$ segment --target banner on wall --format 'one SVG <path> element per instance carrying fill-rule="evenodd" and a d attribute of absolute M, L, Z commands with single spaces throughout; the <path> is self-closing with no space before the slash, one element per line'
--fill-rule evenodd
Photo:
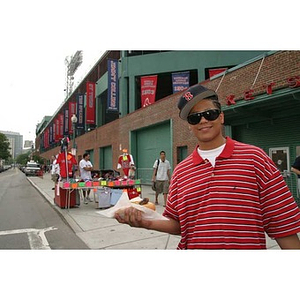
<path fill-rule="evenodd" d="M 85 125 L 84 118 L 84 94 L 78 94 L 76 95 L 77 107 L 76 111 L 77 121 L 77 128 L 80 129 L 84 129 L 84 123 Z"/>
<path fill-rule="evenodd" d="M 95 124 L 95 83 L 91 82 L 87 82 L 86 87 L 86 124 Z"/>
<path fill-rule="evenodd" d="M 49 143 L 51 146 L 52 142 L 52 130 L 53 128 L 52 123 L 49 127 Z"/>
<path fill-rule="evenodd" d="M 44 147 L 47 148 L 49 147 L 49 128 L 48 126 L 45 130 L 44 141 Z"/>
<path fill-rule="evenodd" d="M 71 102 L 70 100 L 69 105 L 69 126 L 68 124 L 69 128 L 69 133 L 72 134 L 73 132 L 73 128 L 72 121 L 71 119 L 74 114 L 76 114 L 76 104 L 75 102 Z"/>
<path fill-rule="evenodd" d="M 43 147 L 46 148 L 46 131 L 45 129 L 43 136 Z"/>
<path fill-rule="evenodd" d="M 189 86 L 190 75 L 189 71 L 185 72 L 172 73 L 172 79 L 173 93 L 176 93 L 184 90 L 188 88 Z"/>
<path fill-rule="evenodd" d="M 44 132 L 40 137 L 40 144 L 43 149 L 44 147 Z"/>
<path fill-rule="evenodd" d="M 50 143 L 53 144 L 55 141 L 55 123 L 54 121 L 51 125 L 52 130 L 51 139 Z"/>
<path fill-rule="evenodd" d="M 45 134 L 46 130 L 45 130 L 42 137 L 42 143 L 44 150 L 46 148 L 45 145 L 45 138 L 46 132 Z"/>
<path fill-rule="evenodd" d="M 107 107 L 107 111 L 116 112 L 118 112 L 119 108 L 119 99 L 118 95 L 119 95 L 118 74 L 118 60 L 108 59 L 108 92 Z"/>
<path fill-rule="evenodd" d="M 64 134 L 66 137 L 69 133 L 69 110 L 70 109 L 66 108 L 64 110 Z"/>
<path fill-rule="evenodd" d="M 154 76 L 147 76 L 141 77 L 141 106 L 144 107 L 145 107 L 154 103 L 155 101 L 156 94 L 157 80 L 157 75 L 152 75 Z"/>
<path fill-rule="evenodd" d="M 63 138 L 64 134 L 64 114 L 62 113 L 58 115 L 59 119 L 59 140 Z"/>
<path fill-rule="evenodd" d="M 214 69 L 210 69 L 208 70 L 209 74 L 209 78 L 213 77 L 214 76 L 227 70 L 227 68 L 216 68 Z"/>
<path fill-rule="evenodd" d="M 59 116 L 57 116 L 54 122 L 55 126 L 55 131 L 54 140 L 56 144 L 58 142 L 60 138 L 59 139 L 60 127 Z"/>

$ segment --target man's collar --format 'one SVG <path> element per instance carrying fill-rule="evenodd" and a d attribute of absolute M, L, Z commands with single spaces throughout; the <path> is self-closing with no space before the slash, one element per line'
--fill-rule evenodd
<path fill-rule="evenodd" d="M 225 146 L 223 150 L 219 156 L 221 158 L 228 158 L 232 155 L 234 147 L 234 139 L 233 141 L 230 137 L 226 137 L 226 142 Z M 199 145 L 197 145 L 192 154 L 193 164 L 196 165 L 201 164 L 204 160 L 199 154 L 197 150 L 198 146 Z"/>

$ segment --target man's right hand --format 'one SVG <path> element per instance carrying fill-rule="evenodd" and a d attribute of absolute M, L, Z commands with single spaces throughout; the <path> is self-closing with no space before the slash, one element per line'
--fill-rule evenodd
<path fill-rule="evenodd" d="M 127 224 L 132 227 L 136 227 L 149 228 L 150 224 L 151 224 L 151 220 L 145 220 L 143 217 L 143 212 L 133 207 L 126 207 L 128 208 L 120 209 L 115 213 L 115 217 L 118 222 Z"/>

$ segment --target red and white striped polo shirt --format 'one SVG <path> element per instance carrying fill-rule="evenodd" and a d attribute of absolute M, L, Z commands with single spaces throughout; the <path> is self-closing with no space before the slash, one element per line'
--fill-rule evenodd
<path fill-rule="evenodd" d="M 181 228 L 181 240 L 177 249 L 266 249 L 265 231 L 272 238 L 279 238 L 300 232 L 300 211 L 281 175 L 276 166 L 263 150 L 255 146 L 249 145 L 235 141 L 228 137 L 223 151 L 216 159 L 215 167 L 208 161 L 201 158 L 196 150 L 174 169 L 166 208 L 163 215 L 179 221 Z"/>

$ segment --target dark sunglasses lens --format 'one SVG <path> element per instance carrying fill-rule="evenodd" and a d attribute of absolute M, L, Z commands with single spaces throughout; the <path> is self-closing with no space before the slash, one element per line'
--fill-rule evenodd
<path fill-rule="evenodd" d="M 198 113 L 190 115 L 187 118 L 188 123 L 192 125 L 195 125 L 199 123 L 201 119 L 202 115 Z"/>
<path fill-rule="evenodd" d="M 203 116 L 206 120 L 211 121 L 216 120 L 220 114 L 220 111 L 217 109 L 213 109 L 215 110 L 210 110 L 203 112 L 195 113 L 188 116 L 187 119 L 188 123 L 192 125 L 195 125 L 199 123 L 202 117 Z"/>
<path fill-rule="evenodd" d="M 218 110 L 207 110 L 209 111 L 203 112 L 203 114 L 204 118 L 209 121 L 212 121 L 217 119 L 220 114 L 220 111 Z"/>

